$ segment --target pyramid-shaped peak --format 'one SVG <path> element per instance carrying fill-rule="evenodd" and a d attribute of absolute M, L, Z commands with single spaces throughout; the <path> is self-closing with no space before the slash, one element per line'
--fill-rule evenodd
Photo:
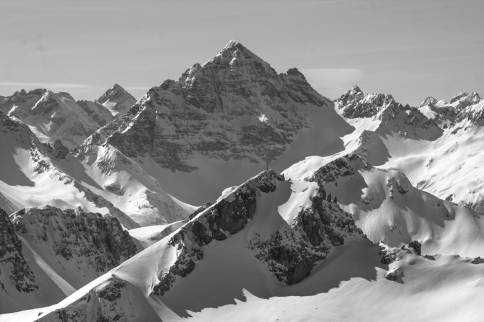
<path fill-rule="evenodd" d="M 114 84 L 111 88 L 111 90 L 115 91 L 119 91 L 126 92 L 126 91 L 123 87 L 116 83 L 117 84 Z"/>
<path fill-rule="evenodd" d="M 231 39 L 219 53 L 217 56 L 221 56 L 220 55 L 224 56 L 228 55 L 229 56 L 239 56 L 241 53 L 242 55 L 257 56 L 239 42 Z"/>
<path fill-rule="evenodd" d="M 240 43 L 235 40 L 230 40 L 223 49 L 223 50 L 235 48 L 240 48 L 240 47 L 244 48 L 244 46 Z"/>
<path fill-rule="evenodd" d="M 102 100 L 102 99 L 107 97 L 108 96 L 116 95 L 131 96 L 123 87 L 116 83 L 112 87 L 105 91 L 101 97 L 96 100 L 97 101 Z"/>

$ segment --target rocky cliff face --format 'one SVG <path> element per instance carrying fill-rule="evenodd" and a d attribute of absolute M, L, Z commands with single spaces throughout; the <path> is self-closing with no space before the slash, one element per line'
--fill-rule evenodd
<path fill-rule="evenodd" d="M 355 224 L 350 214 L 342 210 L 330 194 L 327 195 L 323 185 L 318 185 L 318 192 L 311 200 L 311 205 L 300 210 L 292 225 L 284 227 L 275 233 L 267 240 L 263 240 L 257 235 L 250 240 L 247 247 L 257 252 L 255 257 L 265 264 L 274 277 L 280 282 L 286 285 L 292 285 L 300 282 L 310 275 L 314 268 L 326 258 L 333 248 L 344 244 L 347 238 L 363 237 L 363 233 Z"/>
<path fill-rule="evenodd" d="M 98 131 L 95 138 L 89 141 L 99 144 L 105 141 L 118 149 L 129 158 L 151 157 L 160 166 L 174 170 L 189 172 L 196 169 L 193 159 L 198 154 L 211 158 L 225 160 L 236 159 L 256 163 L 273 161 L 282 155 L 297 133 L 302 129 L 313 126 L 304 108 L 307 105 L 322 107 L 329 104 L 328 100 L 314 91 L 301 73 L 295 69 L 290 69 L 287 73 L 278 75 L 272 67 L 238 42 L 231 41 L 217 56 L 203 65 L 197 64 L 183 73 L 178 81 L 168 80 L 158 87 L 154 87 L 123 116 Z"/>
<path fill-rule="evenodd" d="M 116 84 L 109 89 L 95 101 L 96 104 L 100 104 L 109 110 L 114 117 L 124 114 L 136 103 L 136 99 L 123 88 L 120 85 Z"/>
<path fill-rule="evenodd" d="M 46 250 L 57 258 L 58 262 L 63 264 L 53 267 L 61 276 L 72 275 L 72 272 L 64 273 L 61 266 L 66 266 L 72 269 L 78 268 L 77 274 L 93 278 L 97 277 L 120 264 L 137 253 L 137 248 L 128 232 L 124 230 L 118 220 L 111 216 L 103 216 L 99 214 L 86 212 L 79 208 L 62 210 L 51 206 L 26 208 L 12 214 L 10 218 L 16 233 L 24 238 L 32 248 L 37 249 L 40 254 L 44 253 L 42 249 Z M 64 278 L 69 281 L 69 277 Z"/>
<path fill-rule="evenodd" d="M 13 283 L 17 291 L 20 292 L 30 293 L 38 289 L 38 285 L 36 284 L 34 274 L 26 262 L 22 252 L 22 242 L 15 233 L 15 229 L 6 212 L 2 209 L 0 209 L 0 298 L 6 295 L 2 295 L 2 292 L 5 292 L 5 284 Z"/>

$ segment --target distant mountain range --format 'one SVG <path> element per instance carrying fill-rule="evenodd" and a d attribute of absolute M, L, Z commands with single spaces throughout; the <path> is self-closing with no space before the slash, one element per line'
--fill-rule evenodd
<path fill-rule="evenodd" d="M 237 41 L 231 41 L 211 60 L 187 69 L 177 81 L 167 80 L 151 89 L 137 101 L 117 83 L 94 101 L 76 101 L 70 94 L 38 89 L 28 92 L 22 90 L 0 100 L 0 314 L 0 321 L 172 321 L 188 319 L 214 321 L 357 321 L 392 320 L 411 321 L 478 321 L 483 314 L 484 282 L 484 100 L 476 93 L 458 93 L 448 102 L 428 97 L 418 106 L 401 105 L 389 94 L 366 94 L 356 85 L 333 101 L 316 92 L 297 68 L 278 74 L 270 65 Z"/>

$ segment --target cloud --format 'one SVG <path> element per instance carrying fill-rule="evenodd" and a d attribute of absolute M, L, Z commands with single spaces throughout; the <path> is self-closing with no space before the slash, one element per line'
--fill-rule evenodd
<path fill-rule="evenodd" d="M 343 68 L 339 68 L 335 69 L 305 69 L 301 70 L 312 87 L 321 94 L 331 99 L 334 99 L 339 97 L 352 86 L 355 85 L 363 79 L 363 71 L 359 69 Z"/>

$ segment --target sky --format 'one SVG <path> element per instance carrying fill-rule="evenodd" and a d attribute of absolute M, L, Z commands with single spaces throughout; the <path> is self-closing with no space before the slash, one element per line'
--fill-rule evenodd
<path fill-rule="evenodd" d="M 312 86 L 324 96 L 334 100 L 353 85 L 358 85 L 364 92 L 392 94 L 398 102 L 416 105 L 429 96 L 449 100 L 458 92 L 479 92 L 484 96 L 484 0 L 294 0 L 135 0 L 0 0 L 0 95 L 10 95 L 23 88 L 29 90 L 41 87 L 71 93 L 75 99 L 95 99 L 117 82 L 138 99 L 151 87 L 160 85 L 166 79 L 178 79 L 185 70 L 196 63 L 203 63 L 211 59 L 232 39 L 237 40 L 280 72 L 296 66 L 305 75 Z"/>

